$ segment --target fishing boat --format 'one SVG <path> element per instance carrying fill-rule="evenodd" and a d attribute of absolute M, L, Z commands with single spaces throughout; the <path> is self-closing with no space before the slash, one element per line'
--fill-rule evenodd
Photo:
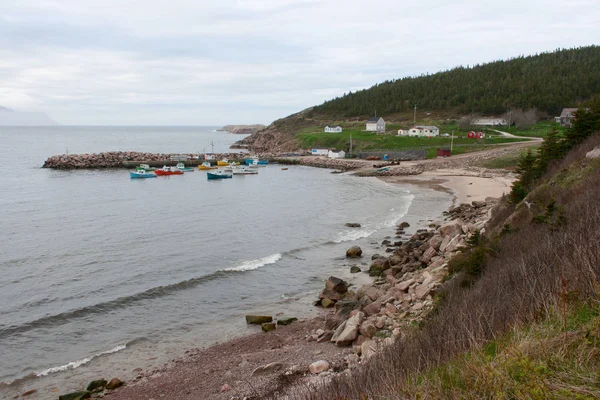
<path fill-rule="evenodd" d="M 283 168 L 280 169 L 282 170 L 288 170 L 288 168 L 287 167 L 283 167 Z"/>
<path fill-rule="evenodd" d="M 156 169 L 153 167 L 151 167 L 147 164 L 141 164 L 135 169 L 137 170 L 141 170 L 149 172 L 149 171 L 153 171 Z"/>
<path fill-rule="evenodd" d="M 182 175 L 184 172 L 175 167 L 164 166 L 163 168 L 157 169 L 153 172 L 158 176 L 173 175 Z"/>
<path fill-rule="evenodd" d="M 233 168 L 232 174 L 233 172 L 233 175 L 251 175 L 258 174 L 258 170 L 256 169 L 251 169 L 247 167 L 241 167 L 237 166 L 239 167 Z"/>
<path fill-rule="evenodd" d="M 199 170 L 209 170 L 216 169 L 219 167 L 215 166 L 213 166 L 209 163 L 211 162 L 205 161 L 207 162 L 204 162 L 200 165 L 198 167 Z"/>
<path fill-rule="evenodd" d="M 253 158 L 249 158 L 245 159 L 245 161 L 246 165 L 250 166 L 251 165 L 260 165 L 262 166 L 270 164 L 268 160 L 261 160 L 257 157 L 251 157 Z"/>
<path fill-rule="evenodd" d="M 217 166 L 229 166 L 230 164 L 228 160 L 226 159 L 221 160 L 217 161 Z"/>
<path fill-rule="evenodd" d="M 130 178 L 135 179 L 155 178 L 156 178 L 156 174 L 152 172 L 148 172 L 144 170 L 137 169 L 136 171 L 130 171 Z"/>
<path fill-rule="evenodd" d="M 186 172 L 194 171 L 194 168 L 190 167 L 186 167 L 184 163 L 180 162 L 176 165 L 176 168 L 181 171 Z"/>
<path fill-rule="evenodd" d="M 218 169 L 214 171 L 207 171 L 207 179 L 209 180 L 213 180 L 231 178 L 233 174 L 222 169 Z"/>

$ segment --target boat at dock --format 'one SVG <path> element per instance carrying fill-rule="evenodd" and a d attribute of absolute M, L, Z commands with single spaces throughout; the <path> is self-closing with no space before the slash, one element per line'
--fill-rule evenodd
<path fill-rule="evenodd" d="M 269 161 L 267 160 L 261 160 L 257 157 L 251 157 L 253 158 L 249 158 L 245 159 L 245 164 L 249 166 L 253 165 L 264 166 L 269 164 Z"/>
<path fill-rule="evenodd" d="M 229 166 L 230 164 L 228 160 L 226 159 L 221 160 L 217 161 L 217 166 Z"/>
<path fill-rule="evenodd" d="M 194 168 L 192 167 L 186 167 L 184 163 L 180 162 L 176 165 L 176 167 L 177 169 L 184 172 L 189 172 L 194 171 Z"/>
<path fill-rule="evenodd" d="M 209 163 L 211 162 L 205 161 L 207 162 L 204 162 L 200 165 L 198 167 L 199 170 L 209 170 L 216 169 L 219 167 L 217 166 L 213 166 Z"/>
<path fill-rule="evenodd" d="M 175 167 L 164 166 L 163 168 L 157 169 L 153 172 L 158 176 L 175 175 L 182 175 L 184 172 Z"/>
<path fill-rule="evenodd" d="M 135 171 L 130 171 L 130 178 L 135 179 L 137 179 L 156 178 L 157 175 L 153 172 L 148 172 L 144 170 L 139 169 Z"/>
<path fill-rule="evenodd" d="M 207 171 L 207 179 L 212 180 L 222 179 L 231 178 L 233 174 L 222 169 L 218 169 L 214 171 Z"/>

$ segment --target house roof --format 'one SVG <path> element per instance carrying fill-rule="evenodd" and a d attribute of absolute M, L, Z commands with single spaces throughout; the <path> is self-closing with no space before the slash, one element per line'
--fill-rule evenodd
<path fill-rule="evenodd" d="M 331 126 L 328 125 L 324 127 L 327 128 L 340 128 L 340 126 L 339 125 L 333 126 Z"/>
<path fill-rule="evenodd" d="M 438 129 L 438 130 L 440 129 L 436 126 L 414 126 L 409 129 L 427 129 L 431 130 Z"/>
<path fill-rule="evenodd" d="M 577 112 L 577 108 L 564 108 L 561 113 L 560 117 L 562 118 L 569 117 L 573 116 L 573 114 L 576 110 Z"/>
<path fill-rule="evenodd" d="M 382 117 L 372 117 L 368 119 L 367 123 L 374 123 L 378 122 L 378 120 Z"/>

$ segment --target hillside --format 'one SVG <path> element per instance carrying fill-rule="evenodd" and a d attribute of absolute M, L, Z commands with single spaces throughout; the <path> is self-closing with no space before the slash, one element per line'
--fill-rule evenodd
<path fill-rule="evenodd" d="M 416 105 L 419 109 L 436 110 L 452 110 L 460 114 L 478 113 L 495 115 L 503 113 L 510 109 L 526 109 L 535 108 L 551 115 L 558 115 L 563 107 L 574 106 L 600 92 L 600 46 L 589 46 L 546 53 L 471 66 L 463 66 L 429 75 L 410 77 L 384 82 L 367 89 L 359 91 L 328 101 L 313 109 L 314 114 L 342 117 L 371 116 L 375 110 L 381 115 L 410 111 Z"/>

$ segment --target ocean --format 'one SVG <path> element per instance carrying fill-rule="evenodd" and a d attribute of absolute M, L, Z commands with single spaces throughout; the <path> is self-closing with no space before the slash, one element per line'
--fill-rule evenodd
<path fill-rule="evenodd" d="M 335 275 L 357 285 L 371 280 L 365 273 L 350 275 L 345 249 L 359 244 L 366 252 L 359 265 L 365 270 L 372 254 L 385 251 L 379 244 L 394 233 L 396 224 L 404 219 L 414 226 L 439 218 L 452 201 L 447 194 L 410 186 L 390 185 L 374 178 L 359 178 L 346 174 L 332 174 L 330 170 L 296 166 L 283 171 L 279 165 L 264 166 L 256 176 L 239 176 L 223 181 L 208 181 L 203 170 L 148 180 L 131 180 L 125 169 L 58 171 L 40 168 L 48 156 L 65 153 L 87 153 L 117 150 L 184 153 L 211 151 L 227 153 L 229 145 L 245 136 L 216 132 L 216 127 L 82 127 L 14 128 L 0 127 L 0 158 L 5 169 L 0 178 L 0 354 L 0 398 L 10 398 L 25 390 L 37 389 L 36 398 L 54 398 L 63 393 L 85 387 L 86 382 L 100 377 L 130 379 L 136 368 L 149 369 L 181 355 L 188 348 L 205 346 L 258 330 L 245 324 L 244 315 L 251 313 L 308 317 L 318 312 L 312 305 L 328 276 Z M 359 222 L 360 228 L 345 228 L 346 222 Z"/>

